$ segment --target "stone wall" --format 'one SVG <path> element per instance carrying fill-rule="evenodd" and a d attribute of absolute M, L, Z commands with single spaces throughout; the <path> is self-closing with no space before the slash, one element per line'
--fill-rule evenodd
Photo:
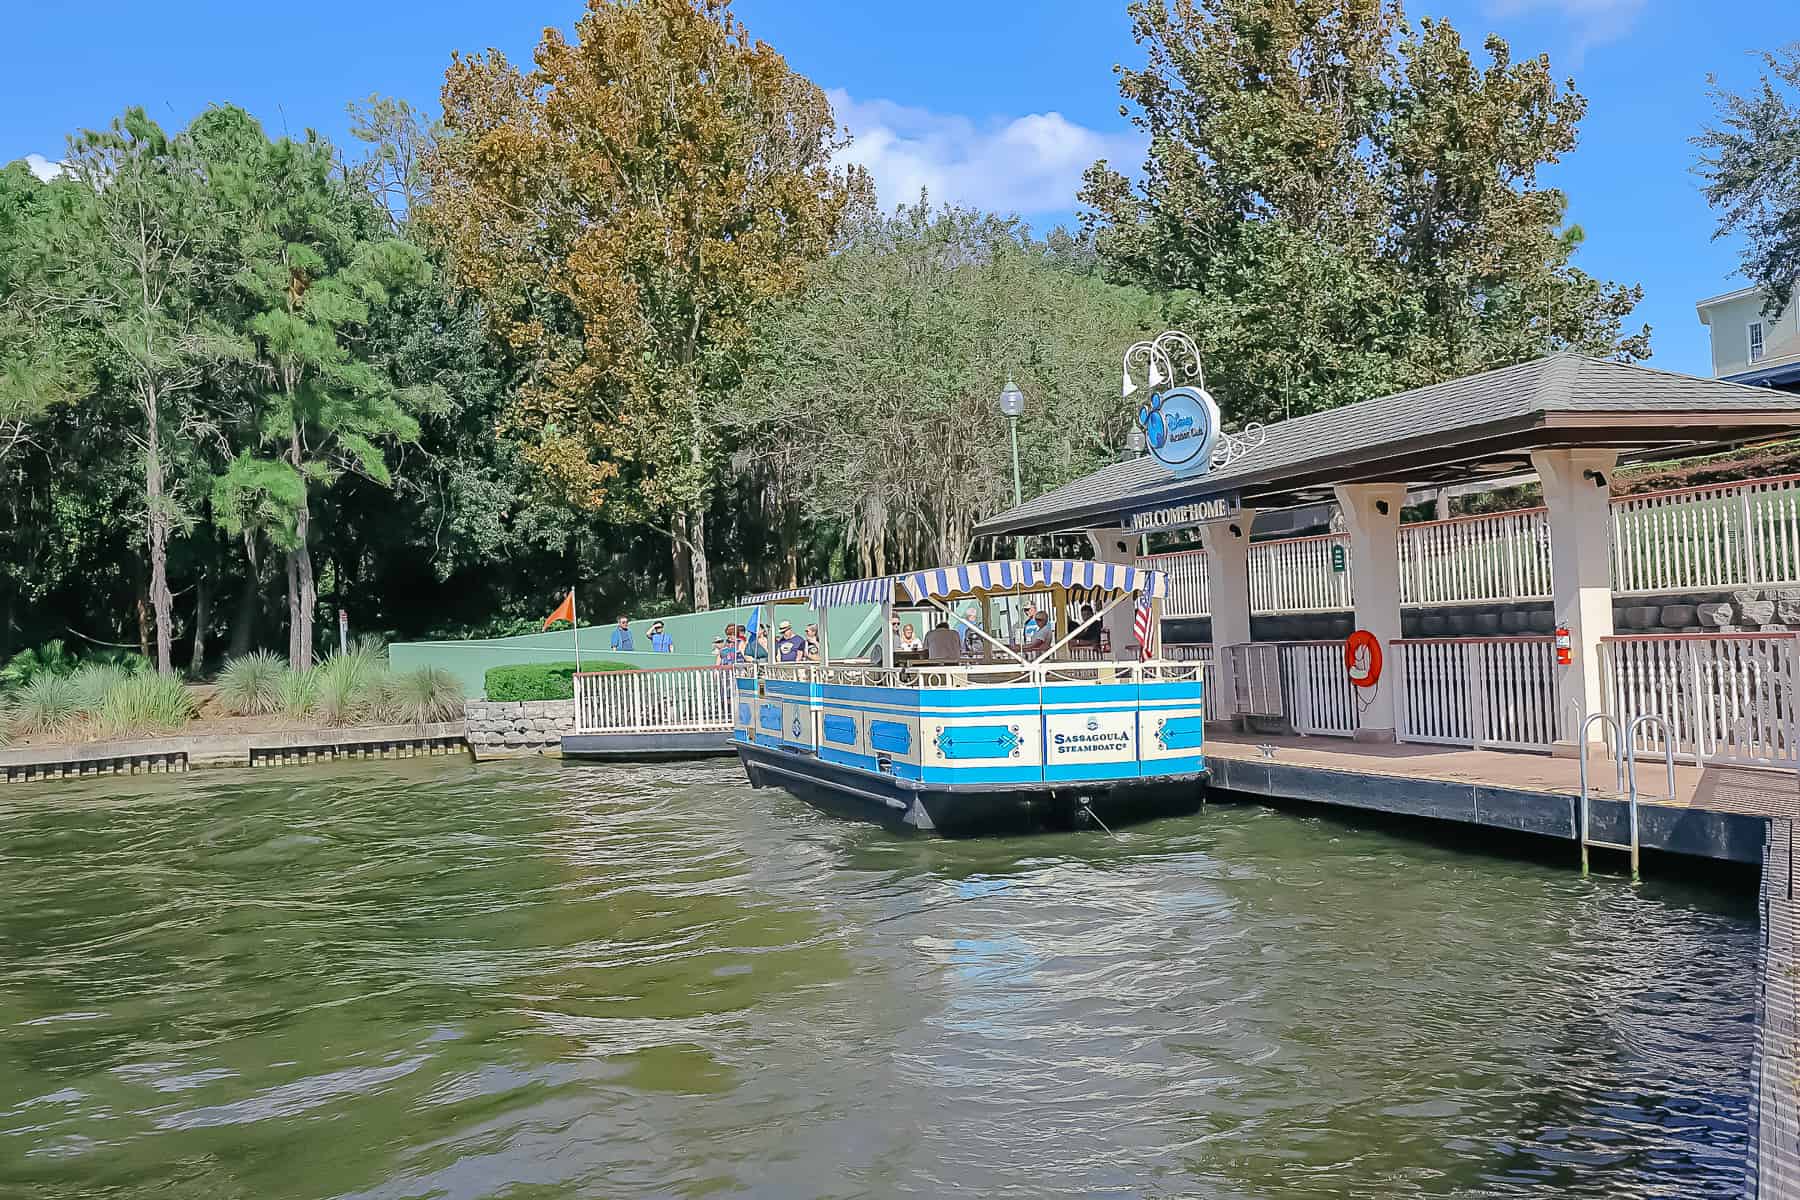
<path fill-rule="evenodd" d="M 573 700 L 511 702 L 471 701 L 465 702 L 468 744 L 478 757 L 506 754 L 524 754 L 560 751 L 561 737 L 574 730 L 575 708 Z"/>

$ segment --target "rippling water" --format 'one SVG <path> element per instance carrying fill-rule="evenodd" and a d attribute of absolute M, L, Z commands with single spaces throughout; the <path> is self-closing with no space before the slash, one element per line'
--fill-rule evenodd
<path fill-rule="evenodd" d="M 331 1197 L 1001 1196 L 1719 1196 L 1741 1194 L 1755 932 L 1748 900 L 1665 884 L 1583 879 L 1570 867 L 1486 857 L 1316 819 L 1233 805 L 1124 831 L 981 841 L 910 840 L 820 816 L 780 793 L 745 788 L 735 764 L 617 767 L 423 763 L 19 786 L 0 793 L 0 1196 Z"/>

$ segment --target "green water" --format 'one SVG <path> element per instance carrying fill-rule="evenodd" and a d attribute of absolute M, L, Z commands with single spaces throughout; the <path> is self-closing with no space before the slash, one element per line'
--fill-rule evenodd
<path fill-rule="evenodd" d="M 12 787 L 0 793 L 0 1197 L 868 1197 L 1721 1196 L 1741 1194 L 1756 933 L 1748 899 L 1675 885 L 1580 878 L 1570 864 L 1514 861 L 1261 808 L 1227 807 L 1122 831 L 983 841 L 910 840 L 820 816 L 780 792 L 748 790 L 733 763 L 642 767 L 427 762 Z"/>

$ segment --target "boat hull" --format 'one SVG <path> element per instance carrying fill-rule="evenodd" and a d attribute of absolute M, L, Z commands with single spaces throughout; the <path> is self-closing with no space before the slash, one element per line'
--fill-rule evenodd
<path fill-rule="evenodd" d="M 1139 820 L 1198 811 L 1203 806 L 1206 771 L 1138 778 L 1003 784 L 927 784 L 826 761 L 808 753 L 740 742 L 735 746 L 752 787 L 778 786 L 813 806 L 834 815 L 878 823 L 891 829 L 962 836 L 992 833 L 1079 829 L 1100 822 L 1110 827 Z"/>

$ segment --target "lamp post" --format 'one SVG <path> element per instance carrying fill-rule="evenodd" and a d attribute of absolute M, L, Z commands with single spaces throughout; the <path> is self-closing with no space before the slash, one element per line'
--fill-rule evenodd
<path fill-rule="evenodd" d="M 1018 420 L 1024 411 L 1025 397 L 1009 373 L 1005 387 L 998 397 L 998 407 L 1008 421 L 1012 455 L 1014 507 L 1022 506 L 1022 490 L 1017 435 Z M 1022 561 L 1025 556 L 1023 535 L 1015 538 L 1015 557 Z"/>

